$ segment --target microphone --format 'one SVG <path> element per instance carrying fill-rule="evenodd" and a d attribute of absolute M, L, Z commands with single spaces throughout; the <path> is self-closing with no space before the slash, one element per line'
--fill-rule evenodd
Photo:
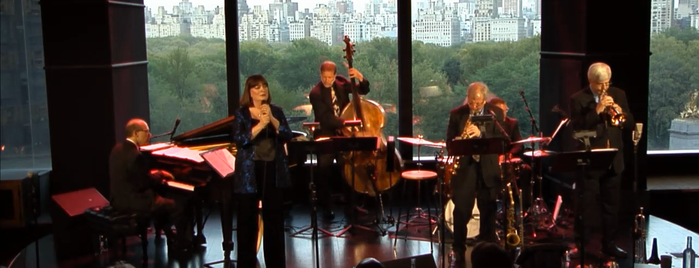
<path fill-rule="evenodd" d="M 170 135 L 170 140 L 172 140 L 176 131 L 176 130 L 178 127 L 180 123 L 180 119 L 178 118 L 177 118 L 173 129 Z"/>
<path fill-rule="evenodd" d="M 520 89 L 519 94 L 522 96 L 524 96 L 524 92 L 521 90 Z"/>
<path fill-rule="evenodd" d="M 262 101 L 261 104 L 264 105 L 268 105 L 268 100 L 266 99 Z M 269 138 L 269 132 L 267 131 L 265 131 L 265 138 Z"/>

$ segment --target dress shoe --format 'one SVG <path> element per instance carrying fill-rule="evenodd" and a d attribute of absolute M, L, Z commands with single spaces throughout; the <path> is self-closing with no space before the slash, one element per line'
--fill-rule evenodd
<path fill-rule="evenodd" d="M 627 252 L 619 248 L 613 243 L 608 243 L 602 248 L 602 252 L 606 255 L 614 257 L 620 259 L 626 259 L 627 257 Z"/>

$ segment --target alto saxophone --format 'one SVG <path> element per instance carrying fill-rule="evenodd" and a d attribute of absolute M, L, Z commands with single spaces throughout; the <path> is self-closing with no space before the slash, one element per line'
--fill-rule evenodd
<path fill-rule="evenodd" d="M 469 126 L 473 125 L 472 122 L 472 117 L 477 115 L 476 114 L 475 112 L 470 114 L 468 119 L 466 123 L 460 136 L 462 140 L 463 139 L 470 139 L 474 137 L 476 135 L 469 135 L 468 130 Z M 453 167 L 450 174 L 455 175 L 456 171 L 459 165 L 460 157 L 455 155 L 453 163 Z"/>
<path fill-rule="evenodd" d="M 508 209 L 507 217 L 508 225 L 508 229 L 506 237 L 506 242 L 509 247 L 514 248 L 520 245 L 521 239 L 516 228 L 514 226 L 515 216 L 513 192 L 512 189 L 511 182 L 507 182 L 507 189 L 509 194 L 510 200 L 510 205 Z"/>

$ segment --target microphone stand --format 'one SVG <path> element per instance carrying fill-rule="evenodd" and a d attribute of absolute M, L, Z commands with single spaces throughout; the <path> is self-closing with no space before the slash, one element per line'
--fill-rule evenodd
<path fill-rule="evenodd" d="M 498 121 L 496 116 L 494 112 L 492 110 L 488 110 L 493 120 L 499 131 L 505 138 L 502 142 L 502 150 L 505 161 L 509 162 L 510 159 L 506 150 L 507 145 L 511 143 L 511 139 L 510 137 Z M 503 224 L 503 233 L 505 236 L 505 240 L 507 235 L 508 230 L 508 226 L 507 224 Z M 501 180 L 503 180 L 504 179 L 502 175 L 502 163 L 500 163 L 501 176 Z M 503 207 L 502 208 L 503 213 L 506 213 L 504 208 L 505 202 L 502 202 Z"/>
<path fill-rule="evenodd" d="M 180 119 L 178 117 L 172 130 L 168 132 L 156 135 L 151 136 L 150 139 L 160 138 L 161 137 L 165 136 L 170 135 L 170 139 L 171 141 L 174 135 L 174 134 L 180 123 Z"/>
<path fill-rule="evenodd" d="M 536 214 L 545 214 L 543 213 L 539 213 L 545 210 L 545 204 L 542 197 L 542 166 L 540 162 L 537 166 L 537 161 L 539 161 L 535 156 L 535 142 L 531 142 L 532 156 L 532 169 L 530 183 L 531 183 L 530 192 L 530 202 L 531 206 L 527 214 L 533 217 L 539 216 Z M 528 113 L 530 119 L 531 125 L 531 137 L 543 137 L 542 133 L 537 126 L 536 120 L 533 116 L 530 108 L 522 90 L 521 89 L 519 93 L 524 103 L 525 109 Z M 539 197 L 537 197 L 537 204 L 534 203 L 534 195 L 533 193 L 535 178 L 539 181 Z M 539 175 L 535 175 L 537 170 Z M 539 207 L 539 210 L 534 208 Z M 536 230 L 536 227 L 533 228 Z"/>

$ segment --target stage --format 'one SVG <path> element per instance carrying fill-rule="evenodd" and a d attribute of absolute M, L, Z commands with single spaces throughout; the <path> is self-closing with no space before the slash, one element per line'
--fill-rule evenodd
<path fill-rule="evenodd" d="M 389 228 L 388 234 L 384 236 L 362 231 L 355 235 L 345 235 L 341 237 L 323 237 L 319 239 L 320 267 L 347 268 L 353 267 L 364 258 L 372 257 L 384 262 L 426 254 L 431 255 L 436 267 L 440 266 L 439 255 L 439 244 L 421 240 L 420 236 L 427 237 L 423 234 L 415 234 L 411 230 L 410 239 L 399 238 L 395 251 L 393 247 L 393 230 Z M 127 258 L 109 258 L 109 252 L 105 252 L 96 257 L 89 255 L 62 260 L 57 260 L 54 247 L 53 235 L 50 234 L 39 239 L 39 258 L 36 257 L 36 249 L 33 243 L 29 245 L 14 258 L 9 267 L 41 267 L 45 268 L 60 267 L 111 267 L 117 260 L 138 267 L 146 267 L 141 265 L 141 257 L 140 240 L 135 236 L 127 239 Z M 203 264 L 223 259 L 221 232 L 218 215 L 215 211 L 209 219 L 204 232 L 208 242 L 206 246 L 188 256 L 168 256 L 166 246 L 162 244 L 156 246 L 152 231 L 149 235 L 148 253 L 149 257 L 147 267 L 207 267 Z M 309 221 L 308 206 L 300 205 L 292 209 L 286 225 L 286 248 L 287 268 L 314 267 L 312 245 L 309 232 L 297 237 L 290 236 L 307 225 Z M 674 255 L 673 267 L 678 267 L 682 260 L 678 257 L 685 246 L 687 236 L 693 236 L 694 241 L 699 241 L 699 235 L 663 219 L 650 216 L 647 246 L 649 257 L 653 238 L 658 238 L 660 255 Z M 343 215 L 337 212 L 335 221 L 322 223 L 324 228 L 336 234 L 342 229 Z M 618 245 L 631 254 L 630 234 L 619 237 Z M 563 236 L 559 241 L 568 242 L 569 230 L 560 227 L 559 236 Z M 620 267 L 632 267 L 631 257 L 623 261 L 619 261 Z M 262 252 L 258 256 L 258 267 L 265 267 Z M 471 246 L 466 253 L 467 263 L 465 267 L 469 267 Z M 621 230 L 629 230 L 629 221 L 625 220 Z M 446 244 L 447 258 L 451 247 Z M 209 267 L 224 267 L 220 263 Z M 231 255 L 234 260 L 236 256 L 235 250 Z M 393 213 L 398 216 L 395 207 Z M 575 259 L 570 264 L 576 264 Z M 444 267 L 449 267 L 448 261 Z M 234 242 L 236 236 L 234 231 Z"/>

